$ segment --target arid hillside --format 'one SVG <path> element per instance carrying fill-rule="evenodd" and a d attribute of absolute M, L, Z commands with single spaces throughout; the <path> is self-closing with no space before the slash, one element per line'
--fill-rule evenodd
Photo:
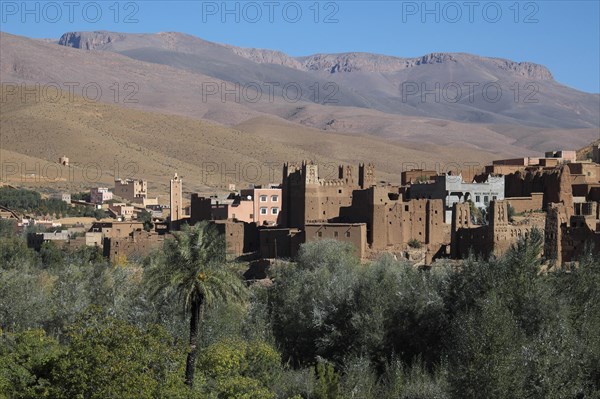
<path fill-rule="evenodd" d="M 325 164 L 323 174 L 334 177 L 338 163 L 374 162 L 378 179 L 399 182 L 399 172 L 411 166 L 455 170 L 465 162 L 482 165 L 492 159 L 507 154 L 471 149 L 466 157 L 462 147 L 412 143 L 371 136 L 361 136 L 318 130 L 273 117 L 256 117 L 233 127 L 228 127 L 186 117 L 149 112 L 98 102 L 91 102 L 75 95 L 71 100 L 65 91 L 57 101 L 36 101 L 33 94 L 23 102 L 20 91 L 6 93 L 7 87 L 2 87 L 3 104 L 0 113 L 1 136 L 0 143 L 4 180 L 15 184 L 48 186 L 75 189 L 101 184 L 111 184 L 115 177 L 145 178 L 149 181 L 151 191 L 164 194 L 168 191 L 168 179 L 176 172 L 185 179 L 185 191 L 209 191 L 235 183 L 242 186 L 252 183 L 262 184 L 280 181 L 282 162 L 312 160 Z M 58 158 L 64 155 L 70 158 L 71 168 L 58 167 Z"/>
<path fill-rule="evenodd" d="M 416 60 L 360 54 L 320 55 L 297 59 L 262 50 L 241 49 L 209 42 L 187 35 L 175 33 L 136 35 L 105 32 L 87 32 L 64 36 L 63 45 L 0 32 L 0 70 L 4 84 L 38 84 L 43 88 L 57 86 L 66 90 L 71 81 L 77 83 L 75 93 L 81 95 L 85 86 L 90 85 L 87 95 L 95 97 L 97 86 L 102 91 L 98 101 L 163 114 L 178 115 L 231 127 L 248 122 L 256 123 L 266 120 L 286 120 L 302 131 L 308 126 L 330 134 L 352 135 L 371 139 L 422 148 L 433 146 L 465 148 L 476 159 L 476 150 L 501 155 L 518 156 L 535 155 L 550 149 L 583 147 L 599 136 L 598 120 L 599 96 L 575 91 L 554 81 L 551 74 L 542 66 L 463 54 L 429 55 Z M 422 102 L 419 94 L 411 95 L 404 102 L 400 91 L 403 81 L 429 85 L 451 81 L 488 81 L 500 83 L 505 94 L 499 102 L 465 100 L 459 103 L 432 101 L 431 95 Z M 519 97 L 515 102 L 509 86 L 516 81 L 521 87 L 533 81 L 539 86 L 538 103 L 530 103 Z M 302 88 L 303 97 L 294 102 L 280 94 L 285 83 Z M 280 85 L 271 98 L 266 85 L 270 80 Z M 331 93 L 337 102 L 324 104 Z M 225 94 L 226 90 L 233 90 L 234 94 Z M 253 100 L 258 93 L 262 94 L 258 100 Z"/>

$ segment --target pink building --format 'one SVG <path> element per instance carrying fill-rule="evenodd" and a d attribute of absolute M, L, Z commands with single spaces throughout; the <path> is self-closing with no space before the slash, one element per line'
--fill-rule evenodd
<path fill-rule="evenodd" d="M 241 190 L 241 199 L 240 203 L 247 202 L 251 204 L 253 220 L 257 225 L 273 225 L 278 224 L 278 220 L 282 202 L 281 195 L 281 188 L 275 188 L 257 188 Z M 244 206 L 246 207 L 250 206 L 249 204 Z"/>
<path fill-rule="evenodd" d="M 191 201 L 191 222 L 195 223 L 202 220 L 236 220 L 249 223 L 255 223 L 258 225 L 274 225 L 279 224 L 279 217 L 281 210 L 282 199 L 281 198 L 281 188 L 272 187 L 268 188 L 256 187 L 258 188 L 242 189 L 240 194 L 221 202 L 211 198 L 202 197 L 197 194 L 192 194 Z"/>
<path fill-rule="evenodd" d="M 240 221 L 251 223 L 254 222 L 254 206 L 253 201 L 246 198 L 242 198 L 238 201 L 233 202 L 235 203 L 224 205 L 216 205 L 226 207 L 226 217 L 217 217 L 217 213 L 215 211 L 215 205 L 213 205 L 213 216 L 217 219 L 236 219 Z"/>

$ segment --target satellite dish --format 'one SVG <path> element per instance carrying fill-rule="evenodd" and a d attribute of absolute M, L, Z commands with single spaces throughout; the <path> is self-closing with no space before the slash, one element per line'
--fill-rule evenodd
<path fill-rule="evenodd" d="M 252 200 L 252 196 L 250 195 L 248 195 L 247 198 L 247 200 Z"/>

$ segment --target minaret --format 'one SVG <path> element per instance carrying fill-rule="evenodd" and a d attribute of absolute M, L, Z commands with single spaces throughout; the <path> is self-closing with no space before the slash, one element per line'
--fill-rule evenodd
<path fill-rule="evenodd" d="M 182 179 L 178 177 L 176 172 L 174 176 L 170 182 L 170 230 L 174 230 L 179 229 L 179 221 L 184 217 L 183 213 L 182 198 Z"/>

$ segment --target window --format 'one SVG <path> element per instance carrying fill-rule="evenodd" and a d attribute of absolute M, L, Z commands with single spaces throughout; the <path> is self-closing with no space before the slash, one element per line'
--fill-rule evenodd
<path fill-rule="evenodd" d="M 272 208 L 271 210 L 271 214 L 273 215 L 277 215 L 279 213 L 279 209 L 277 208 Z"/>
<path fill-rule="evenodd" d="M 497 196 L 495 195 L 492 197 L 494 201 L 497 200 Z"/>
<path fill-rule="evenodd" d="M 260 214 L 263 215 L 267 215 L 268 211 L 267 213 L 267 208 L 265 207 L 261 207 L 260 210 Z"/>
<path fill-rule="evenodd" d="M 350 237 L 350 231 L 347 231 L 346 233 L 346 237 Z"/>
<path fill-rule="evenodd" d="M 260 202 L 267 202 L 267 195 L 261 195 L 260 198 Z"/>
<path fill-rule="evenodd" d="M 476 196 L 475 202 L 479 203 L 481 200 L 480 196 Z"/>
<path fill-rule="evenodd" d="M 322 237 L 322 232 L 320 231 L 316 234 L 318 234 L 318 237 Z"/>
<path fill-rule="evenodd" d="M 272 195 L 271 197 L 271 201 L 274 202 L 278 202 L 278 195 Z"/>
<path fill-rule="evenodd" d="M 488 196 L 484 196 L 484 202 L 486 205 L 489 201 L 489 197 Z"/>
<path fill-rule="evenodd" d="M 334 231 L 334 237 L 337 238 L 338 236 L 338 232 L 336 231 Z"/>

